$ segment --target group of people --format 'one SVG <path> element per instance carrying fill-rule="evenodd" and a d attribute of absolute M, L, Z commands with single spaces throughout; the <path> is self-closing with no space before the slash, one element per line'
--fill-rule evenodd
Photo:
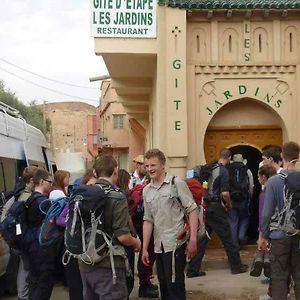
<path fill-rule="evenodd" d="M 134 159 L 136 170 L 130 175 L 126 170 L 118 169 L 117 161 L 111 156 L 103 155 L 96 160 L 92 170 L 88 170 L 81 180 L 80 184 L 97 185 L 104 189 L 108 187 L 124 194 L 122 199 L 108 199 L 105 208 L 105 226 L 114 243 L 124 247 L 127 255 L 127 259 L 119 256 L 114 259 L 117 281 L 112 280 L 111 260 L 108 256 L 93 265 L 73 259 L 63 268 L 68 285 L 71 300 L 128 299 L 134 284 L 134 264 L 135 253 L 139 253 L 138 259 L 139 297 L 158 298 L 165 300 L 186 300 L 185 279 L 185 271 L 188 278 L 206 275 L 201 266 L 206 247 L 213 230 L 218 235 L 226 251 L 232 275 L 247 272 L 248 266 L 242 263 L 239 252 L 238 220 L 244 221 L 239 202 L 234 200 L 237 196 L 231 186 L 230 164 L 232 157 L 231 151 L 225 148 L 221 150 L 218 161 L 215 162 L 208 180 L 204 199 L 206 207 L 206 234 L 199 239 L 198 234 L 199 211 L 193 195 L 184 180 L 173 176 L 166 171 L 166 158 L 163 152 L 158 149 L 152 149 Z M 263 149 L 262 157 L 263 161 L 258 173 L 259 181 L 264 187 L 260 197 L 260 214 L 258 248 L 269 261 L 271 281 L 269 291 L 269 299 L 282 300 L 287 298 L 290 277 L 294 281 L 296 299 L 300 299 L 300 258 L 299 235 L 289 236 L 284 231 L 272 228 L 271 224 L 284 206 L 283 200 L 284 179 L 275 173 L 289 173 L 295 171 L 295 165 L 299 158 L 300 146 L 292 141 L 284 144 L 282 149 L 275 146 L 270 146 Z M 26 252 L 20 254 L 21 260 L 18 278 L 18 300 L 49 300 L 55 280 L 55 271 L 65 249 L 63 243 L 51 253 L 41 246 L 36 233 L 36 237 Z M 67 190 L 71 173 L 61 170 L 56 171 L 53 181 L 49 173 L 43 169 L 29 166 L 24 170 L 23 179 L 27 185 L 19 197 L 18 201 L 26 201 L 27 219 L 32 231 L 38 232 L 45 216 L 41 209 L 46 210 L 55 200 L 68 196 Z M 159 287 L 152 283 L 153 265 L 156 260 Z M 253 176 L 246 170 L 248 178 L 249 198 L 253 187 Z M 178 237 L 188 223 L 187 239 L 180 242 Z M 235 163 L 245 163 L 239 154 L 232 159 Z M 64 226 L 67 218 L 67 207 L 64 220 L 59 226 Z M 177 195 L 172 194 L 173 184 L 176 188 Z M 186 261 L 187 257 L 189 261 L 186 271 Z"/>

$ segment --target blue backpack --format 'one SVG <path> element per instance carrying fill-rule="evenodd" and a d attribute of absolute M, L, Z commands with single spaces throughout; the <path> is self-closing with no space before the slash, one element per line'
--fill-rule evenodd
<path fill-rule="evenodd" d="M 47 212 L 43 212 L 47 215 L 46 216 L 42 224 L 41 229 L 39 235 L 39 244 L 44 247 L 54 246 L 54 247 L 59 244 L 63 240 L 64 232 L 64 228 L 56 224 L 56 218 L 60 215 L 66 204 L 69 201 L 67 197 L 63 197 L 53 201 L 50 207 Z M 41 205 L 40 209 L 42 210 L 42 202 Z M 44 201 L 48 201 L 50 200 L 46 200 Z"/>
<path fill-rule="evenodd" d="M 27 218 L 27 210 L 34 200 L 30 199 L 26 202 L 14 200 L 8 209 L 6 214 L 3 218 L 0 224 L 0 233 L 8 245 L 12 248 L 18 250 L 26 250 L 28 244 L 32 241 L 33 237 L 33 233 L 28 231 Z"/>

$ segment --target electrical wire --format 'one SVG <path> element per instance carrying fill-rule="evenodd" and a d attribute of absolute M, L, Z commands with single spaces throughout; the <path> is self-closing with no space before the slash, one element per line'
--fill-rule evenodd
<path fill-rule="evenodd" d="M 93 89 L 97 90 L 98 88 L 84 86 L 78 85 L 73 84 L 61 81 L 60 81 L 50 78 L 47 77 L 31 71 L 22 67 L 19 66 L 15 64 L 10 62 L 3 58 L 0 58 L 0 60 L 7 64 L 8 64 L 23 71 L 31 74 L 44 79 L 50 81 L 60 84 L 66 85 L 78 88 L 87 89 Z"/>
<path fill-rule="evenodd" d="M 25 78 L 7 70 L 1 67 L 0 66 L 0 70 L 1 70 L 24 81 L 33 85 L 47 90 L 55 93 L 58 94 L 73 98 L 76 98 L 81 100 L 95 102 L 100 102 L 97 100 L 89 98 L 85 98 L 73 95 L 68 94 L 60 91 L 55 90 L 36 83 Z"/>

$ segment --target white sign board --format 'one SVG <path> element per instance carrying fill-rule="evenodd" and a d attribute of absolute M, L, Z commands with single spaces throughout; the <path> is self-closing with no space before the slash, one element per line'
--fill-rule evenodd
<path fill-rule="evenodd" d="M 157 0 L 91 0 L 91 32 L 93 37 L 115 37 L 144 38 L 156 38 L 156 14 Z"/>

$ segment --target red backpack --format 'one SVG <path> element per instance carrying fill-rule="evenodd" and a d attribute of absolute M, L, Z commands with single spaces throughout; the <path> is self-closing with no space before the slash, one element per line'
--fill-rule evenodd
<path fill-rule="evenodd" d="M 192 194 L 195 201 L 198 207 L 199 213 L 198 218 L 199 222 L 198 227 L 198 239 L 201 239 L 206 233 L 205 225 L 206 213 L 206 206 L 203 200 L 204 189 L 203 189 L 202 185 L 198 180 L 194 178 L 189 178 L 191 179 L 186 179 L 185 181 Z M 185 211 L 182 206 L 180 199 L 179 199 L 177 190 L 175 182 L 175 177 L 173 177 L 172 180 L 172 187 L 175 187 L 177 195 L 176 199 L 177 199 L 179 204 L 182 208 L 182 209 L 185 214 L 185 220 L 186 224 L 182 232 L 177 236 L 177 240 L 180 241 L 180 240 L 184 241 L 186 240 L 188 235 L 189 235 L 189 219 Z"/>
<path fill-rule="evenodd" d="M 203 194 L 204 196 L 204 190 L 201 183 L 196 179 L 194 178 L 188 178 L 190 179 L 186 179 L 185 181 L 191 192 L 195 201 L 198 206 L 201 205 Z"/>
<path fill-rule="evenodd" d="M 129 199 L 128 201 L 129 213 L 132 219 L 133 224 L 137 225 L 139 224 L 143 224 L 144 207 L 143 202 L 143 190 L 145 186 L 142 184 L 137 184 L 130 190 Z"/>

